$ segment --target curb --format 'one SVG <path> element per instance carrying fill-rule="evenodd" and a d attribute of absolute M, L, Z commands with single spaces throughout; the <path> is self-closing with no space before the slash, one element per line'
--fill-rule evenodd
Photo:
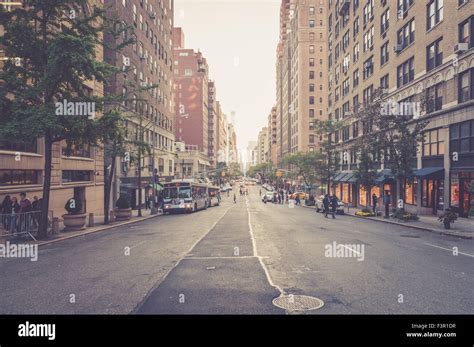
<path fill-rule="evenodd" d="M 36 244 L 38 247 L 55 243 L 68 240 L 71 239 L 88 235 L 100 232 L 127 225 L 136 223 L 161 216 L 162 215 L 156 214 L 158 215 L 153 215 L 147 216 L 137 220 L 132 220 L 118 224 L 108 225 L 98 229 L 89 231 L 85 231 L 84 233 L 77 234 L 46 241 L 42 242 Z"/>
<path fill-rule="evenodd" d="M 473 239 L 473 236 L 467 235 L 463 235 L 459 233 L 455 232 L 443 231 L 433 229 L 425 227 L 401 223 L 387 220 L 373 219 L 371 218 L 361 217 L 347 213 L 343 215 L 355 218 L 356 218 L 373 221 L 381 223 L 390 224 L 399 226 L 403 226 L 409 228 L 434 233 L 436 234 L 449 236 L 464 239 Z M 315 209 L 309 206 L 301 206 L 305 208 L 313 209 Z"/>

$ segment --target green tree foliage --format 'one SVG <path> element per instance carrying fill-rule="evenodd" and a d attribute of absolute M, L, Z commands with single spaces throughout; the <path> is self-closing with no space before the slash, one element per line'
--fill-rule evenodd
<path fill-rule="evenodd" d="M 107 119 L 109 114 L 105 113 L 100 117 L 90 117 L 90 114 L 70 115 L 64 112 L 57 112 L 59 103 L 64 101 L 94 104 L 96 113 L 103 113 L 105 101 L 103 97 L 92 95 L 84 85 L 87 80 L 105 84 L 107 76 L 114 74 L 115 68 L 97 59 L 97 52 L 103 48 L 102 34 L 106 31 L 114 31 L 118 26 L 106 19 L 104 10 L 94 6 L 90 8 L 87 0 L 57 0 L 53 1 L 35 0 L 26 0 L 23 7 L 19 7 L 10 12 L 5 12 L 0 6 L 0 24 L 5 30 L 0 39 L 0 43 L 4 48 L 7 58 L 0 75 L 0 136 L 6 138 L 18 138 L 23 139 L 44 138 L 44 170 L 42 216 L 40 223 L 39 237 L 43 239 L 46 235 L 51 183 L 52 159 L 52 145 L 64 140 L 69 146 L 73 144 L 98 144 L 103 137 L 104 125 L 114 121 Z"/>

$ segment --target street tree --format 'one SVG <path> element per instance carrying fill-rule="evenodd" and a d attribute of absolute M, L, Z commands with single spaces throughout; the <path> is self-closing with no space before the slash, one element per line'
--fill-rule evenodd
<path fill-rule="evenodd" d="M 97 145 L 101 137 L 98 119 L 95 114 L 103 111 L 104 98 L 93 94 L 84 84 L 88 81 L 105 84 L 107 76 L 115 71 L 113 67 L 97 58 L 97 53 L 103 46 L 102 33 L 109 28 L 116 28 L 115 24 L 106 18 L 104 10 L 95 6 L 90 7 L 87 0 L 57 0 L 53 1 L 35 0 L 23 1 L 24 6 L 16 8 L 9 12 L 0 7 L 0 25 L 4 30 L 0 40 L 7 57 L 0 75 L 0 136 L 8 138 L 31 139 L 42 138 L 44 142 L 44 160 L 43 199 L 38 238 L 45 238 L 47 234 L 52 168 L 52 148 L 55 143 L 65 141 L 69 147 L 74 144 L 80 145 L 87 144 Z M 70 103 L 91 106 L 95 113 L 86 112 L 68 112 L 60 106 Z"/>
<path fill-rule="evenodd" d="M 383 153 L 383 158 L 385 165 L 390 167 L 393 174 L 396 179 L 400 184 L 400 196 L 404 201 L 406 188 L 406 184 L 412 180 L 414 176 L 414 169 L 416 165 L 418 147 L 422 140 L 424 131 L 429 121 L 424 116 L 427 104 L 430 102 L 424 93 L 412 98 L 411 101 L 396 102 L 388 98 L 382 89 L 376 89 L 370 101 L 366 103 L 362 109 L 355 114 L 355 118 L 362 126 L 362 136 L 367 138 L 366 142 L 369 153 L 374 154 L 371 156 L 381 156 Z"/>
<path fill-rule="evenodd" d="M 320 162 L 316 168 L 317 174 L 322 186 L 327 186 L 327 191 L 329 192 L 332 185 L 333 181 L 339 170 L 338 144 L 331 140 L 333 134 L 341 129 L 343 125 L 343 123 L 339 121 L 327 120 L 317 120 L 315 123 L 316 135 L 321 138 L 320 145 L 320 152 L 325 158 Z"/>
<path fill-rule="evenodd" d="M 304 181 L 306 186 L 310 186 L 314 183 L 322 178 L 319 174 L 322 167 L 326 166 L 325 162 L 326 158 L 325 155 L 317 151 L 312 152 L 300 153 L 289 154 L 284 157 L 282 161 L 283 164 L 288 166 L 293 169 L 295 175 L 302 177 Z"/>

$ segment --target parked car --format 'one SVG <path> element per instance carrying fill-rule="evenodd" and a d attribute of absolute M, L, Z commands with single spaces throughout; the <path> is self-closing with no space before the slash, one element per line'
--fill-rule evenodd
<path fill-rule="evenodd" d="M 222 187 L 221 187 L 220 191 L 223 192 L 231 191 L 232 190 L 232 186 L 224 186 Z"/>
<path fill-rule="evenodd" d="M 271 191 L 267 191 L 269 192 L 265 192 L 262 196 L 261 198 L 263 203 L 264 199 L 265 201 L 265 197 L 266 197 L 266 201 L 268 202 L 272 202 L 274 198 L 274 193 L 276 192 Z"/>
<path fill-rule="evenodd" d="M 315 204 L 317 213 L 318 212 L 324 212 L 324 208 L 323 203 L 324 195 L 321 195 L 317 200 L 316 198 L 316 202 Z M 342 201 L 338 201 L 338 206 L 336 210 L 336 213 L 339 214 L 344 214 L 344 210 L 345 206 L 343 202 Z"/>

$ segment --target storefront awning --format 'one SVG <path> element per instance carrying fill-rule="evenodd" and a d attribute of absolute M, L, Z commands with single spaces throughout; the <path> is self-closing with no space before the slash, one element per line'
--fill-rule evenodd
<path fill-rule="evenodd" d="M 428 168 L 423 168 L 416 171 L 415 172 L 415 176 L 420 179 L 431 178 L 437 179 L 438 178 L 444 178 L 444 168 L 442 167 L 426 167 Z"/>
<path fill-rule="evenodd" d="M 344 182 L 341 180 L 344 180 L 342 179 L 348 175 L 347 173 L 340 173 L 337 175 L 336 176 L 333 181 L 336 182 Z"/>
<path fill-rule="evenodd" d="M 394 176 L 391 169 L 385 169 L 381 171 L 380 171 L 376 180 L 376 183 L 381 184 L 379 183 L 383 183 L 388 180 L 393 180 L 394 178 Z"/>
<path fill-rule="evenodd" d="M 356 183 L 357 181 L 356 175 L 352 173 L 350 174 L 344 178 L 344 182 L 349 183 Z"/>

